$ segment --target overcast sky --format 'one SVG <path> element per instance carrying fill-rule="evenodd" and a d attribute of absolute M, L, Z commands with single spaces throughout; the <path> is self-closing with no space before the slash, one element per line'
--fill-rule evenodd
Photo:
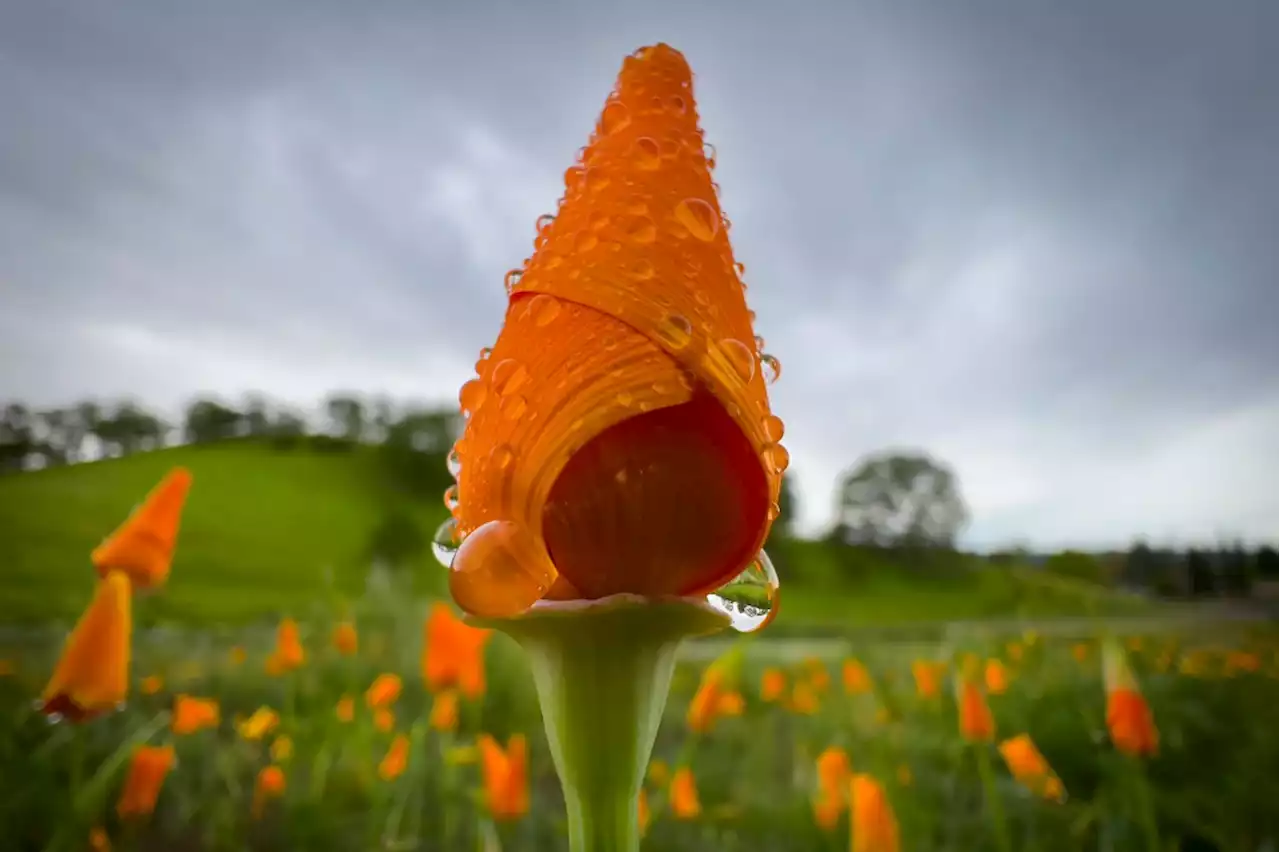
<path fill-rule="evenodd" d="M 786 425 L 805 529 L 830 523 L 835 479 L 863 453 L 894 445 L 923 447 L 955 467 L 974 516 L 967 543 L 1110 544 L 1144 533 L 1156 539 L 1276 538 L 1280 515 L 1277 349 L 1277 5 L 1274 0 L 1081 2 L 1053 0 L 692 4 L 676 0 L 620 4 L 355 2 L 59 2 L 0 3 L 0 394 L 43 406 L 123 393 L 173 411 L 197 391 L 238 395 L 252 389 L 307 405 L 335 387 L 451 402 L 502 319 L 502 274 L 530 252 L 535 217 L 554 208 L 563 171 L 587 137 L 626 53 L 660 40 L 686 52 L 707 137 L 719 150 L 717 177 L 766 345 L 784 364 L 772 398 Z"/>

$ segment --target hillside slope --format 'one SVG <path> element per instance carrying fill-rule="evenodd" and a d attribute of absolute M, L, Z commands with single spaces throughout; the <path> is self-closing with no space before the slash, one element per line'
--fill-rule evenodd
<path fill-rule="evenodd" d="M 91 593 L 94 572 L 88 560 L 91 549 L 116 526 L 170 467 L 183 464 L 193 471 L 194 483 L 186 509 L 171 578 L 167 587 L 138 601 L 137 616 L 140 623 L 242 621 L 271 617 L 326 595 L 326 574 L 340 592 L 356 593 L 364 586 L 372 536 L 393 504 L 408 514 L 428 541 L 446 512 L 436 501 L 410 501 L 394 496 L 378 473 L 374 452 L 366 447 L 344 452 L 318 452 L 306 449 L 280 450 L 256 442 L 230 442 L 218 445 L 172 448 L 123 458 L 24 473 L 0 479 L 0 621 L 27 623 L 76 618 Z M 444 574 L 427 551 L 413 569 L 416 588 L 442 589 Z"/>

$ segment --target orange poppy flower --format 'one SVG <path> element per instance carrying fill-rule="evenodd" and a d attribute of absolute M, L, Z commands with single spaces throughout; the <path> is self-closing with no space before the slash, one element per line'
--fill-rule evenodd
<path fill-rule="evenodd" d="M 848 755 L 842 748 L 832 746 L 825 749 L 816 760 L 816 769 L 818 785 L 817 795 L 814 801 L 815 822 L 823 829 L 832 830 L 838 822 L 841 814 L 846 808 L 851 770 Z"/>
<path fill-rule="evenodd" d="M 459 716 L 458 695 L 456 691 L 446 690 L 435 694 L 430 713 L 429 724 L 433 729 L 444 731 L 452 731 L 457 728 Z"/>
<path fill-rule="evenodd" d="M 1007 669 L 1000 660 L 992 658 L 985 663 L 984 676 L 987 692 L 993 695 L 1000 695 L 1007 691 L 1009 678 Z"/>
<path fill-rule="evenodd" d="M 670 770 L 666 762 L 660 759 L 653 759 L 650 763 L 647 769 L 646 776 L 651 783 L 656 786 L 661 787 L 665 786 L 670 780 Z"/>
<path fill-rule="evenodd" d="M 456 686 L 468 698 L 473 700 L 483 695 L 485 687 L 484 670 L 484 649 L 491 631 L 470 627 L 457 618 L 446 604 L 437 602 L 432 607 L 424 628 L 424 646 L 422 654 L 422 671 L 424 681 L 432 692 Z"/>
<path fill-rule="evenodd" d="M 829 690 L 831 682 L 831 676 L 825 664 L 820 659 L 810 658 L 804 662 L 804 671 L 813 689 L 819 694 L 825 694 Z"/>
<path fill-rule="evenodd" d="M 103 828 L 99 827 L 95 827 L 90 831 L 89 838 L 89 849 L 93 852 L 111 852 L 112 846 L 109 836 Z"/>
<path fill-rule="evenodd" d="M 395 726 L 396 718 L 394 712 L 389 709 L 384 707 L 380 707 L 375 710 L 373 716 L 374 725 L 376 729 L 382 732 L 387 733 L 393 730 Z"/>
<path fill-rule="evenodd" d="M 345 621 L 338 624 L 334 629 L 331 639 L 334 648 L 341 654 L 345 656 L 351 656 L 357 653 L 358 647 L 358 634 L 353 623 Z"/>
<path fill-rule="evenodd" d="M 1062 784 L 1028 734 L 1023 733 L 1000 743 L 998 748 L 1010 771 L 1017 781 L 1037 795 L 1052 801 L 1061 801 L 1066 797 Z"/>
<path fill-rule="evenodd" d="M 968 678 L 958 678 L 957 699 L 959 715 L 959 729 L 962 737 L 971 742 L 985 742 L 993 739 L 995 731 L 994 719 L 981 686 L 975 680 Z"/>
<path fill-rule="evenodd" d="M 287 780 L 283 769 L 276 765 L 269 765 L 261 769 L 256 777 L 252 805 L 252 813 L 255 819 L 261 817 L 267 800 L 281 797 L 286 789 Z"/>
<path fill-rule="evenodd" d="M 819 698 L 817 692 L 808 681 L 797 681 L 793 686 L 789 707 L 792 712 L 801 715 L 815 715 L 819 709 Z"/>
<path fill-rule="evenodd" d="M 511 293 L 503 329 L 459 398 L 469 420 L 457 450 L 461 465 L 456 488 L 447 494 L 463 538 L 449 579 L 456 602 L 478 615 L 503 616 L 524 610 L 561 580 L 554 595 L 597 598 L 615 593 L 698 594 L 714 590 L 748 566 L 767 537 L 788 455 L 779 444 L 783 423 L 770 412 L 765 385 L 777 362 L 757 352 L 752 324 L 697 120 L 689 68 L 680 52 L 661 44 L 627 57 L 594 136 L 565 176 L 565 194 L 556 216 L 541 219 L 534 256 L 506 279 Z"/>
<path fill-rule="evenodd" d="M 697 818 L 701 812 L 701 808 L 694 776 L 690 768 L 686 767 L 679 767 L 675 772 L 671 781 L 669 793 L 669 799 L 673 814 L 677 819 L 688 820 Z"/>
<path fill-rule="evenodd" d="M 378 676 L 367 690 L 365 695 L 366 705 L 372 709 L 388 706 L 395 703 L 400 694 L 402 685 L 400 677 L 393 673 L 385 673 Z"/>
<path fill-rule="evenodd" d="M 495 820 L 502 821 L 518 819 L 528 812 L 529 804 L 527 769 L 527 747 L 525 737 L 521 734 L 512 735 L 505 750 L 490 736 L 486 734 L 478 738 L 487 807 Z"/>
<path fill-rule="evenodd" d="M 351 722 L 354 717 L 354 697 L 350 695 L 344 695 L 339 700 L 335 708 L 335 713 L 339 721 L 346 722 Z"/>
<path fill-rule="evenodd" d="M 1150 756 L 1157 753 L 1159 736 L 1151 711 L 1128 664 L 1124 650 L 1114 642 L 1108 642 L 1104 650 L 1104 680 L 1107 692 L 1106 722 L 1113 743 L 1119 751 L 1135 756 Z"/>
<path fill-rule="evenodd" d="M 157 675 L 150 675 L 141 679 L 139 683 L 139 691 L 145 695 L 152 695 L 156 694 L 162 690 L 164 685 L 163 677 Z"/>
<path fill-rule="evenodd" d="M 117 530 L 92 551 L 91 560 L 100 575 L 106 577 L 112 570 L 127 573 L 136 588 L 145 589 L 163 585 L 169 574 L 182 514 L 192 480 L 192 474 L 183 467 L 172 469 Z"/>
<path fill-rule="evenodd" d="M 940 693 L 940 681 L 941 675 L 945 668 L 943 664 L 933 661 L 917 660 L 912 662 L 912 672 L 918 695 L 922 698 L 929 699 L 937 697 Z"/>
<path fill-rule="evenodd" d="M 895 814 L 881 785 L 871 776 L 864 774 L 855 774 L 851 780 L 852 817 L 851 822 L 851 852 L 899 852 L 899 830 Z"/>
<path fill-rule="evenodd" d="M 646 790 L 642 787 L 639 791 L 637 805 L 637 818 L 640 836 L 643 838 L 647 832 L 647 830 L 651 817 Z"/>
<path fill-rule="evenodd" d="M 268 674 L 277 675 L 291 671 L 301 666 L 305 660 L 305 651 L 300 641 L 297 623 L 291 618 L 285 618 L 280 621 L 277 631 L 276 648 L 265 664 Z"/>
<path fill-rule="evenodd" d="M 847 659 L 842 666 L 842 681 L 847 694 L 863 694 L 871 691 L 871 681 L 869 673 L 863 664 L 858 659 Z"/>
<path fill-rule="evenodd" d="M 175 753 L 172 746 L 155 747 L 143 745 L 135 748 L 123 789 L 117 804 L 117 813 L 121 818 L 148 816 L 153 812 L 164 781 L 175 762 Z"/>
<path fill-rule="evenodd" d="M 384 780 L 391 781 L 400 776 L 406 768 L 409 755 L 410 740 L 406 734 L 398 734 L 392 741 L 386 754 L 381 761 L 378 768 L 379 776 Z"/>
<path fill-rule="evenodd" d="M 698 689 L 690 703 L 687 714 L 687 723 L 690 730 L 695 733 L 709 733 L 719 717 L 726 715 L 738 715 L 742 708 L 735 705 L 741 701 L 741 696 L 725 687 L 726 675 L 721 667 L 713 665 L 704 670 Z"/>
<path fill-rule="evenodd" d="M 236 725 L 242 738 L 253 741 L 260 740 L 268 733 L 275 729 L 279 722 L 279 715 L 270 708 L 265 706 L 259 708 L 247 719 Z"/>
<path fill-rule="evenodd" d="M 272 742 L 269 750 L 272 761 L 279 763 L 283 763 L 288 761 L 292 757 L 294 749 L 292 740 L 289 736 L 281 734 L 275 738 Z"/>
<path fill-rule="evenodd" d="M 112 571 L 98 582 L 94 597 L 67 639 L 63 652 L 42 695 L 42 712 L 51 716 L 57 715 L 78 722 L 111 710 L 123 703 L 128 693 L 128 675 L 131 652 L 131 580 L 123 571 Z"/>
<path fill-rule="evenodd" d="M 786 674 L 778 668 L 768 668 L 763 673 L 761 679 L 761 700 L 768 703 L 776 702 L 784 698 L 786 691 Z"/>
<path fill-rule="evenodd" d="M 232 665 L 240 665 L 246 660 L 247 654 L 244 648 L 240 646 L 234 646 L 229 650 L 229 655 Z"/>
<path fill-rule="evenodd" d="M 217 727 L 220 720 L 220 712 L 218 702 L 212 699 L 196 698 L 182 693 L 175 697 L 172 715 L 172 730 L 175 735 L 187 735 L 207 727 Z"/>

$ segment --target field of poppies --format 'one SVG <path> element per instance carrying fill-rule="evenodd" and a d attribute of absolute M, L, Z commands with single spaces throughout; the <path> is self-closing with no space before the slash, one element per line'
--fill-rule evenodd
<path fill-rule="evenodd" d="M 647 849 L 659 850 L 863 850 L 1274 849 L 1277 819 L 1276 633 L 1269 625 L 1176 634 L 1113 636 L 978 635 L 917 642 L 770 641 L 766 636 L 690 643 L 677 674 L 640 803 Z M 508 638 L 464 626 L 444 602 L 423 607 L 389 591 L 283 621 L 275 633 L 137 633 L 127 705 L 78 724 L 47 716 L 34 707 L 55 663 L 59 637 L 10 637 L 0 652 L 0 823 L 7 850 L 564 849 L 564 809 L 522 653 Z"/>

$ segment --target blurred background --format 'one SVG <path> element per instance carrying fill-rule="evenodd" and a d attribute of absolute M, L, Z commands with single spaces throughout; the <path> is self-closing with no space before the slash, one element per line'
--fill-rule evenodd
<path fill-rule="evenodd" d="M 0 4 L 0 701 L 14 720 L 0 747 L 4 790 L 0 829 L 36 850 L 64 823 L 144 848 L 507 848 L 560 848 L 562 809 L 521 657 L 503 638 L 489 642 L 490 692 L 446 732 L 431 725 L 417 667 L 423 614 L 448 583 L 433 553 L 459 420 L 456 392 L 502 323 L 505 270 L 520 266 L 628 52 L 662 40 L 686 53 L 758 331 L 783 368 L 770 393 L 793 460 L 768 549 L 782 582 L 782 608 L 764 635 L 690 645 L 656 752 L 665 767 L 690 766 L 702 792 L 698 814 L 680 816 L 666 775 L 653 780 L 650 849 L 847 849 L 850 815 L 828 827 L 813 813 L 820 752 L 836 746 L 890 787 L 907 849 L 1276 849 L 1275 634 L 1280 479 L 1275 242 L 1276 5 L 1262 2 L 943 2 L 590 4 L 257 2 Z M 88 553 L 172 465 L 196 473 L 171 582 L 138 602 L 135 672 L 166 684 L 97 728 L 48 727 L 26 709 L 91 591 Z M 1067 803 L 1048 806 L 1002 775 L 994 795 L 961 750 L 949 680 L 937 705 L 916 689 L 910 662 L 929 659 L 963 671 L 997 660 L 1013 681 L 991 695 L 1001 738 L 1028 730 L 1067 784 Z M 217 697 L 226 718 L 170 777 L 149 827 L 122 837 L 112 808 L 128 752 L 181 690 Z M 382 671 L 403 672 L 402 729 L 432 746 L 395 781 L 366 779 L 394 731 L 362 727 L 358 746 L 333 748 L 332 704 Z M 1165 737 L 1139 774 L 1109 746 L 1100 650 L 1113 640 L 1127 648 Z M 497 816 L 465 751 L 479 732 L 530 736 L 532 806 L 517 820 Z M 231 717 L 288 702 L 294 782 L 275 810 L 255 820 L 247 807 L 260 768 L 284 762 L 238 737 Z M 684 708 L 715 659 L 744 703 L 714 730 L 691 727 Z M 296 618 L 315 657 L 288 685 L 261 670 L 279 621 Z M 356 660 L 329 646 L 332 625 L 351 621 L 367 638 Z M 801 696 L 764 698 L 762 677 L 776 669 Z M 850 659 L 867 668 L 873 689 L 842 678 Z"/>

